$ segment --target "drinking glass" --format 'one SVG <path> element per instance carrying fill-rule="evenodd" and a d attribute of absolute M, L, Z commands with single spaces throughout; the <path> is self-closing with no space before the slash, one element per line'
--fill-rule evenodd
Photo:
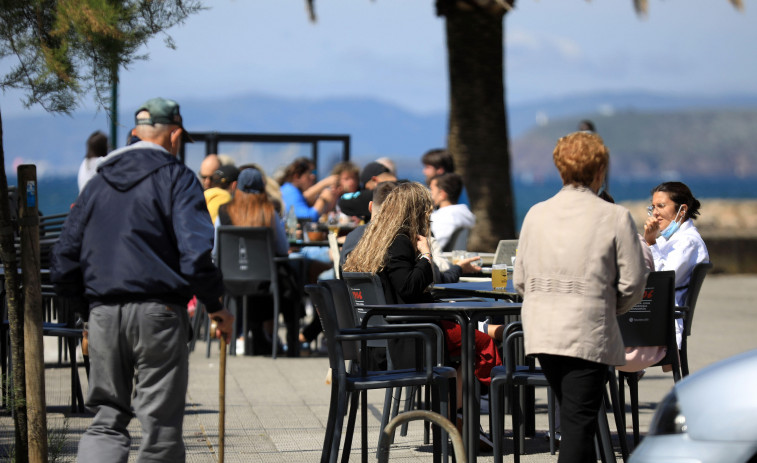
<path fill-rule="evenodd" d="M 492 286 L 494 291 L 506 292 L 507 287 L 508 275 L 507 268 L 507 264 L 494 264 L 492 267 Z"/>

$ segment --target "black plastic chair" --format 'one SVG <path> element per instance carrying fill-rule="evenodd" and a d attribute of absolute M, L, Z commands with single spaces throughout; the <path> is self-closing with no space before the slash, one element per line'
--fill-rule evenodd
<path fill-rule="evenodd" d="M 382 283 L 378 275 L 365 272 L 343 272 L 342 278 L 346 283 L 349 290 L 348 292 L 357 323 L 361 323 L 366 311 L 362 307 L 367 304 L 386 304 Z M 409 330 L 408 323 L 414 323 L 414 326 L 420 329 L 429 329 L 439 334 L 437 340 L 438 345 L 436 361 L 442 362 L 445 357 L 446 351 L 444 345 L 443 334 L 438 326 L 429 322 L 430 317 L 374 317 L 369 321 L 368 326 L 385 326 L 391 323 L 400 323 Z M 384 413 L 382 417 L 382 427 L 386 425 L 390 419 L 398 415 L 402 394 L 401 390 L 396 390 L 393 395 L 387 390 Z M 396 363 L 390 354 L 391 350 L 403 350 L 399 347 L 391 346 L 385 341 L 367 345 L 378 348 L 384 348 L 387 353 L 387 361 L 389 368 L 393 368 Z M 416 394 L 416 389 L 410 387 L 406 392 L 405 411 L 410 411 L 412 404 L 412 399 Z M 401 430 L 401 436 L 407 436 L 407 423 L 403 423 Z M 424 423 L 426 430 L 423 441 L 428 442 L 428 423 Z M 428 403 L 429 391 L 427 390 L 425 395 Z"/>
<path fill-rule="evenodd" d="M 671 365 L 675 383 L 681 379 L 681 369 L 678 356 L 674 325 L 676 312 L 674 287 L 675 271 L 668 271 L 650 272 L 646 284 L 642 301 L 625 314 L 617 318 L 625 346 L 667 346 L 667 354 L 662 360 L 653 366 Z M 624 384 L 628 383 L 630 396 L 634 446 L 638 445 L 640 439 L 639 432 L 638 374 L 634 372 L 619 372 L 618 398 L 621 408 L 625 410 L 625 393 Z"/>
<path fill-rule="evenodd" d="M 352 303 L 356 312 L 356 319 L 358 324 L 361 323 L 366 312 L 363 306 L 367 304 L 386 304 L 387 302 L 383 292 L 383 288 L 378 275 L 365 272 L 342 272 L 342 280 L 347 284 Z M 386 325 L 387 323 L 383 317 L 373 317 L 369 322 L 369 326 Z M 374 344 L 379 346 L 386 344 Z"/>
<path fill-rule="evenodd" d="M 699 293 L 705 277 L 712 268 L 712 263 L 698 263 L 692 270 L 692 274 L 688 286 L 688 290 L 684 305 L 677 307 L 682 314 L 684 325 L 680 352 L 681 372 L 684 377 L 689 374 L 688 355 L 688 338 L 691 334 L 691 329 L 693 321 L 694 313 Z"/>
<path fill-rule="evenodd" d="M 274 250 L 272 230 L 268 227 L 254 227 L 220 226 L 218 230 L 217 245 L 217 264 L 223 275 L 224 286 L 227 296 L 241 300 L 242 329 L 246 340 L 250 330 L 247 309 L 247 297 L 255 295 L 272 295 L 274 314 L 273 316 L 272 358 L 276 359 L 278 348 L 278 333 L 280 308 L 279 287 Z M 210 353 L 209 327 L 206 332 L 207 348 L 206 356 Z M 236 341 L 230 344 L 230 352 L 236 355 Z M 292 326 L 287 329 L 287 339 L 291 338 Z M 232 339 L 237 340 L 236 323 Z"/>
<path fill-rule="evenodd" d="M 326 280 L 321 282 L 330 290 L 341 326 L 350 326 L 359 327 L 360 321 L 352 301 L 350 291 L 345 280 Z M 444 338 L 443 332 L 439 326 L 431 323 L 403 323 L 399 325 L 389 325 L 383 324 L 379 326 L 390 326 L 394 329 L 407 330 L 417 329 L 426 331 L 433 335 L 436 343 L 435 359 L 437 366 L 441 366 L 444 358 Z M 399 412 L 399 405 L 401 401 L 401 389 L 397 389 L 392 396 L 391 390 L 387 390 L 381 424 L 382 428 L 386 426 L 391 416 L 393 419 Z M 405 412 L 410 411 L 415 389 L 410 387 L 406 394 Z M 425 429 L 424 442 L 428 444 L 428 423 L 424 423 Z M 403 423 L 401 433 L 402 437 L 407 435 L 407 423 Z M 365 298 L 367 303 L 374 303 L 371 296 L 366 294 Z M 430 403 L 430 391 L 426 390 L 426 403 Z M 387 360 L 390 369 L 394 367 L 390 355 Z M 386 351 L 389 347 L 385 344 L 379 345 Z"/>
<path fill-rule="evenodd" d="M 503 455 L 504 418 L 505 410 L 505 396 L 510 403 L 513 431 L 514 461 L 519 463 L 525 442 L 525 430 L 524 421 L 521 417 L 523 413 L 525 386 L 536 387 L 549 387 L 548 381 L 541 370 L 529 365 L 517 365 L 516 352 L 522 348 L 523 331 L 521 322 L 514 322 L 507 325 L 503 334 L 503 351 L 504 365 L 494 367 L 491 372 L 490 399 L 490 415 L 493 445 L 494 462 L 501 462 Z M 555 455 L 555 437 L 554 396 L 550 389 L 548 393 L 548 420 L 550 440 L 550 453 Z"/>
<path fill-rule="evenodd" d="M 362 461 L 367 462 L 367 390 L 426 385 L 432 386 L 432 409 L 444 416 L 449 416 L 450 408 L 454 406 L 454 387 L 455 369 L 443 367 L 434 367 L 432 363 L 434 344 L 432 336 L 419 330 L 408 331 L 400 326 L 373 327 L 364 329 L 341 326 L 331 291 L 324 285 L 307 285 L 306 289 L 321 320 L 328 343 L 329 362 L 332 369 L 332 393 L 321 462 L 337 462 L 343 422 L 349 404 L 350 413 L 342 458 L 344 462 L 348 461 L 358 402 L 361 398 L 362 446 Z M 418 354 L 415 368 L 399 370 L 367 371 L 364 367 L 368 362 L 365 342 L 380 339 L 415 339 L 423 342 L 422 356 Z M 434 445 L 442 444 L 441 454 L 437 447 L 434 452 L 434 461 L 448 454 L 447 437 L 442 435 L 442 431 L 434 427 Z M 355 341 L 360 342 L 360 360 L 348 370 L 345 366 L 345 352 L 354 354 Z"/>
<path fill-rule="evenodd" d="M 360 325 L 366 312 L 363 306 L 367 304 L 385 304 L 386 300 L 380 280 L 377 275 L 366 272 L 342 272 L 341 277 L 347 286 L 349 298 L 355 319 L 355 326 Z M 402 394 L 401 389 L 397 389 L 393 394 L 391 390 L 386 391 L 381 423 L 381 428 L 385 427 L 390 418 L 397 415 Z M 383 352 L 383 356 L 386 360 L 389 370 L 394 368 L 389 352 L 389 345 L 387 340 L 383 339 L 366 342 L 366 346 Z M 367 325 L 372 327 L 389 325 L 384 317 L 373 317 Z M 406 435 L 407 427 L 402 428 L 401 435 Z M 424 442 L 428 439 L 428 435 L 424 435 Z M 339 292 L 334 294 L 338 298 Z"/>
<path fill-rule="evenodd" d="M 525 434 L 525 427 L 521 416 L 524 409 L 524 390 L 528 387 L 548 387 L 548 422 L 550 441 L 550 454 L 555 454 L 555 399 L 548 382 L 542 371 L 531 365 L 517 366 L 516 355 L 518 349 L 522 349 L 523 332 L 521 322 L 514 322 L 507 326 L 503 335 L 505 340 L 503 344 L 505 365 L 492 369 L 492 380 L 490 392 L 491 408 L 492 436 L 500 436 L 493 440 L 494 462 L 501 462 L 503 454 L 502 448 L 504 432 L 504 412 L 505 408 L 503 388 L 507 391 L 507 396 L 512 409 L 513 443 L 514 462 L 520 462 L 520 454 L 524 454 Z M 603 398 L 597 417 L 597 434 L 595 442 L 597 456 L 604 462 L 615 461 L 614 452 L 607 416 L 607 406 L 611 405 L 620 442 L 621 454 L 624 462 L 628 455 L 624 423 L 621 416 L 621 409 L 617 399 L 617 386 L 613 369 L 608 366 L 608 379 L 611 393 L 604 389 Z"/>
<path fill-rule="evenodd" d="M 53 310 L 59 318 L 60 322 L 44 321 L 42 327 L 42 336 L 53 336 L 59 339 L 59 354 L 58 363 L 62 366 L 65 352 L 70 367 L 71 395 L 71 413 L 84 413 L 85 409 L 83 394 L 76 356 L 76 346 L 82 338 L 83 329 L 76 327 L 69 305 L 70 301 L 56 296 L 50 285 L 41 285 L 43 304 L 53 306 Z M 3 407 L 10 398 L 12 387 L 12 377 L 11 373 L 13 360 L 11 356 L 9 325 L 7 310 L 5 284 L 4 277 L 1 283 L 0 298 L 2 298 L 2 333 L 0 337 L 0 363 L 2 367 L 2 377 L 9 380 L 2 382 L 3 394 Z M 22 298 L 18 302 L 23 308 L 23 289 L 21 293 Z M 6 390 L 6 383 L 9 387 Z"/>

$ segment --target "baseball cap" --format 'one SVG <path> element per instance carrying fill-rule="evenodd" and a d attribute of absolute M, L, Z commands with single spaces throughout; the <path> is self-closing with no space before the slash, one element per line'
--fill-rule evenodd
<path fill-rule="evenodd" d="M 360 182 L 363 186 L 375 176 L 385 173 L 390 172 L 388 168 L 382 164 L 375 162 L 369 162 L 363 169 L 360 175 Z"/>
<path fill-rule="evenodd" d="M 135 113 L 135 125 L 145 125 L 166 124 L 177 125 L 183 129 L 182 141 L 189 143 L 193 142 L 183 125 L 183 121 L 179 111 L 179 104 L 173 100 L 157 97 L 149 100 L 142 104 Z M 148 111 L 149 117 L 136 118 L 141 111 Z"/>
<path fill-rule="evenodd" d="M 239 175 L 237 183 L 237 189 L 246 193 L 255 194 L 265 191 L 265 186 L 261 172 L 254 168 L 245 168 Z"/>
<path fill-rule="evenodd" d="M 226 188 L 233 182 L 238 180 L 239 174 L 239 169 L 233 165 L 222 165 L 212 174 L 211 179 L 212 183 L 217 184 L 224 188 Z"/>

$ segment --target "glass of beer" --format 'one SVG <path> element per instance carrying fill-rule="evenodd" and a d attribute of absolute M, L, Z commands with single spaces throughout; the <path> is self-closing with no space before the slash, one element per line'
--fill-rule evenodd
<path fill-rule="evenodd" d="M 332 211 L 333 212 L 329 212 L 327 221 L 327 225 L 329 232 L 334 234 L 338 234 L 339 230 L 339 221 L 338 217 L 336 213 Z"/>
<path fill-rule="evenodd" d="M 492 286 L 494 291 L 506 292 L 508 278 L 507 265 L 505 264 L 493 264 L 492 267 Z"/>

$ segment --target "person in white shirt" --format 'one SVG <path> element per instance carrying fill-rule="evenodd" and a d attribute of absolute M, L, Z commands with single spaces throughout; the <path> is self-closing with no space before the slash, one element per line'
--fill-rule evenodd
<path fill-rule="evenodd" d="M 445 173 L 434 177 L 430 181 L 431 194 L 434 205 L 437 209 L 431 215 L 431 230 L 442 249 L 446 247 L 455 231 L 459 228 L 472 228 L 475 224 L 475 217 L 466 205 L 457 203 L 463 187 L 462 178 L 457 173 Z"/>
<path fill-rule="evenodd" d="M 108 138 L 102 131 L 96 131 L 90 135 L 87 141 L 87 152 L 80 166 L 77 177 L 77 181 L 79 192 L 83 190 L 88 181 L 97 174 L 97 168 L 102 160 L 108 153 Z"/>
<path fill-rule="evenodd" d="M 693 222 L 699 214 L 700 203 L 693 195 L 688 186 L 680 182 L 665 182 L 652 189 L 652 202 L 648 209 L 649 217 L 644 226 L 644 239 L 653 255 L 656 271 L 675 270 L 676 306 L 682 305 L 688 291 L 688 286 L 693 268 L 698 263 L 709 262 L 709 255 L 705 244 Z M 681 345 L 683 321 L 679 318 L 676 322 L 676 336 L 679 349 Z"/>

